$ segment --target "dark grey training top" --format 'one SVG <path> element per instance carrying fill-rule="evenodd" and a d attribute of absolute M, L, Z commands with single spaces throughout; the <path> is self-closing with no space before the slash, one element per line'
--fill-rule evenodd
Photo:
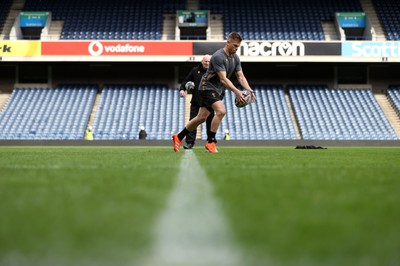
<path fill-rule="evenodd" d="M 211 58 L 210 63 L 207 72 L 203 75 L 201 83 L 201 90 L 211 90 L 215 91 L 220 95 L 225 94 L 226 87 L 221 83 L 219 78 L 217 72 L 225 71 L 227 75 L 227 78 L 230 78 L 234 72 L 237 72 L 242 70 L 240 61 L 239 57 L 236 53 L 229 57 L 222 48 L 214 53 Z"/>

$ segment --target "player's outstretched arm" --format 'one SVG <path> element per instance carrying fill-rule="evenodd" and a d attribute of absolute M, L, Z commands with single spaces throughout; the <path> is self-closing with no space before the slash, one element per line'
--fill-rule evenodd
<path fill-rule="evenodd" d="M 238 101 L 244 103 L 246 102 L 246 100 L 241 90 L 237 89 L 234 85 L 226 76 L 226 72 L 224 71 L 219 71 L 221 72 L 217 72 L 219 78 L 222 84 L 227 88 L 233 92 L 234 92 Z"/>

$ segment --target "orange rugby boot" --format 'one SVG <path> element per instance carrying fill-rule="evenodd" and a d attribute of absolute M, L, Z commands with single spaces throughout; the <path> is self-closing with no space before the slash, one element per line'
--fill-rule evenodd
<path fill-rule="evenodd" d="M 211 153 L 217 153 L 218 151 L 216 147 L 216 143 L 214 142 L 207 142 L 205 146 L 206 150 Z"/>
<path fill-rule="evenodd" d="M 174 146 L 173 148 L 175 152 L 179 152 L 180 148 L 181 144 L 182 146 L 182 142 L 180 139 L 179 141 L 178 134 L 174 134 L 172 137 L 173 143 L 174 141 Z"/>

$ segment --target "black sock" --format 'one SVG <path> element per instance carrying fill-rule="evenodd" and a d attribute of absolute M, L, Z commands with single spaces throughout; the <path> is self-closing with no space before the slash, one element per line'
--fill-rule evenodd
<path fill-rule="evenodd" d="M 210 142 L 216 142 L 216 137 L 215 139 L 216 135 L 216 132 L 214 132 L 210 131 L 209 134 L 207 141 Z"/>
<path fill-rule="evenodd" d="M 207 130 L 207 141 L 209 139 L 211 132 L 210 130 Z"/>
<path fill-rule="evenodd" d="M 189 132 L 190 133 L 186 128 L 186 126 L 179 134 L 178 132 L 178 136 L 179 140 L 183 140 L 186 136 Z"/>

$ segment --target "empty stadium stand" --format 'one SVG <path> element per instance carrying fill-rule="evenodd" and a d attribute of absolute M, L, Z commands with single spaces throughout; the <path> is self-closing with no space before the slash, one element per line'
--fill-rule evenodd
<path fill-rule="evenodd" d="M 263 1 L 251 0 L 246 1 L 236 0 L 223 0 L 219 1 L 209 0 L 200 1 L 201 9 L 208 9 L 213 13 L 224 15 L 225 38 L 231 31 L 236 31 L 240 33 L 244 39 L 253 40 L 325 40 L 325 38 L 322 26 L 322 21 L 333 21 L 335 12 L 351 12 L 362 11 L 362 8 L 358 0 L 343 0 L 339 1 L 335 0 L 326 0 L 322 1 L 318 0 L 303 1 L 291 0 L 267 0 Z"/>
<path fill-rule="evenodd" d="M 59 39 L 67 39 L 78 40 L 82 39 L 121 40 L 160 40 L 162 35 L 162 30 L 163 12 L 175 13 L 177 9 L 184 9 L 185 1 L 171 0 L 166 1 L 162 0 L 146 1 L 148 0 L 115 0 L 111 1 L 105 0 L 89 0 L 85 1 L 75 0 L 68 1 L 60 0 L 27 0 L 24 10 L 29 11 L 52 11 L 53 20 L 60 20 L 64 21 L 64 27 Z"/>
<path fill-rule="evenodd" d="M 396 0 L 373 0 L 373 3 L 382 26 L 387 40 L 400 40 L 400 20 L 399 16 L 400 8 L 400 2 Z"/>
<path fill-rule="evenodd" d="M 46 0 L 37 1 L 33 0 L 27 0 L 22 11 L 52 11 L 53 21 L 64 21 L 60 39 L 85 40 L 97 39 L 106 40 L 161 40 L 163 32 L 163 14 L 174 14 L 179 9 L 185 9 L 189 5 L 186 1 L 174 0 L 158 0 L 152 1 L 140 0 L 136 1 L 122 0 L 109 1 L 105 0 L 78 1 Z M 209 10 L 214 14 L 222 14 L 225 38 L 230 31 L 237 31 L 241 33 L 244 39 L 251 40 L 325 40 L 322 22 L 333 22 L 335 12 L 359 12 L 363 10 L 359 0 L 340 1 L 330 0 L 323 1 L 315 0 L 304 1 L 288 0 L 268 0 L 264 1 L 252 0 L 244 2 L 237 0 L 230 1 L 226 0 L 214 1 L 210 0 L 198 1 L 199 8 Z M 399 28 L 400 20 L 397 15 L 400 8 L 398 0 L 373 0 L 375 8 L 388 40 L 399 40 L 400 36 Z M 3 0 L 0 4 L 0 31 L 10 5 L 11 0 Z"/>
<path fill-rule="evenodd" d="M 97 91 L 97 86 L 93 85 L 60 85 L 59 87 L 52 89 L 19 88 L 14 90 L 0 115 L 0 139 L 27 140 L 75 140 L 82 139 L 90 114 Z"/>
<path fill-rule="evenodd" d="M 288 88 L 298 123 L 300 127 L 302 138 L 308 140 L 314 139 L 321 140 L 396 140 L 397 136 L 376 101 L 371 90 L 367 89 L 330 89 L 324 85 L 290 85 Z"/>
<path fill-rule="evenodd" d="M 27 0 L 23 11 L 51 11 L 55 21 L 64 21 L 64 27 L 61 34 L 60 39 L 67 39 L 78 40 L 82 39 L 121 40 L 160 40 L 162 36 L 163 24 L 163 14 L 174 14 L 179 9 L 186 9 L 186 1 L 172 0 L 139 1 L 119 0 L 110 1 L 102 0 L 77 1 L 47 0 L 38 1 Z M 210 10 L 212 14 L 223 14 L 223 20 L 225 37 L 232 31 L 237 31 L 241 33 L 244 39 L 253 40 L 325 40 L 322 22 L 329 21 L 333 22 L 335 12 L 350 12 L 363 11 L 358 0 L 339 1 L 331 0 L 322 1 L 316 0 L 305 1 L 287 0 L 268 0 L 264 1 L 250 0 L 245 2 L 238 0 L 229 1 L 225 0 L 214 1 L 206 0 L 198 3 L 200 9 Z M 385 0 L 384 2 L 395 2 L 395 0 Z"/>
<path fill-rule="evenodd" d="M 102 91 L 101 99 L 94 122 L 93 129 L 96 140 L 134 139 L 138 139 L 139 127 L 144 126 L 148 135 L 146 139 L 155 140 L 162 140 L 171 139 L 172 133 L 176 132 L 184 127 L 184 110 L 185 100 L 179 96 L 176 89 L 169 88 L 165 85 L 106 85 Z"/>
<path fill-rule="evenodd" d="M 217 133 L 217 139 L 223 139 L 224 130 L 229 129 L 232 140 L 295 140 L 299 138 L 296 132 L 295 123 L 299 126 L 302 139 L 309 140 L 398 140 L 396 134 L 375 99 L 371 89 L 330 89 L 325 85 L 289 85 L 288 90 L 294 111 L 296 122 L 291 117 L 288 103 L 285 97 L 285 91 L 282 85 L 256 85 L 257 103 L 238 109 L 234 104 L 234 94 L 228 91 L 224 100 L 227 113 Z M 52 89 L 19 88 L 14 90 L 0 114 L 0 140 L 77 140 L 82 139 L 92 111 L 98 89 L 97 85 L 61 85 Z M 137 140 L 140 126 L 144 126 L 148 134 L 148 140 L 169 140 L 172 133 L 180 131 L 184 126 L 185 99 L 180 97 L 176 90 L 164 85 L 105 85 L 101 94 L 101 99 L 94 119 L 93 128 L 96 140 Z M 400 86 L 390 86 L 387 91 L 387 95 L 394 108 L 400 113 Z M 203 124 L 201 138 L 206 139 L 205 123 Z"/>
<path fill-rule="evenodd" d="M 235 95 L 227 90 L 224 100 L 227 112 L 226 116 L 223 120 L 217 133 L 217 139 L 223 139 L 224 134 L 224 130 L 229 129 L 230 135 L 232 140 L 284 140 L 297 139 L 297 137 L 286 100 L 284 90 L 282 85 L 257 85 L 252 87 L 256 92 L 257 98 L 257 102 L 249 105 L 243 108 L 237 108 L 234 104 Z M 202 125 L 202 139 L 207 139 L 205 125 Z"/>

